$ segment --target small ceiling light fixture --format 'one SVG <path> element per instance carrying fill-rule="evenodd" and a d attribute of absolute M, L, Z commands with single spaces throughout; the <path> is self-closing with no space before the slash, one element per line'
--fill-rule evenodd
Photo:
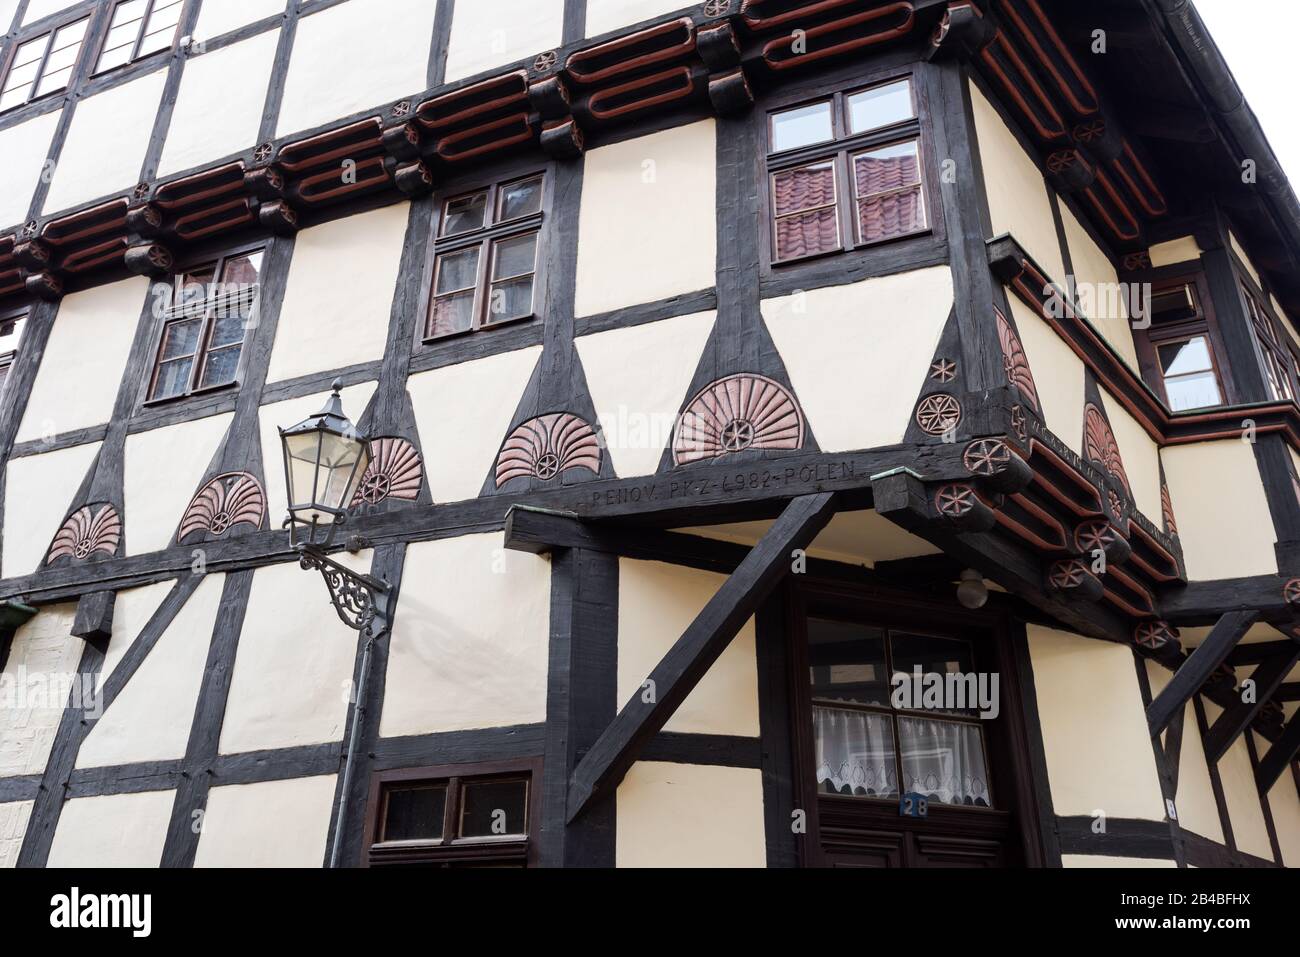
<path fill-rule="evenodd" d="M 966 569 L 961 573 L 959 582 L 957 586 L 957 599 L 963 607 L 974 610 L 984 607 L 988 600 L 989 591 L 981 574 L 973 569 Z"/>

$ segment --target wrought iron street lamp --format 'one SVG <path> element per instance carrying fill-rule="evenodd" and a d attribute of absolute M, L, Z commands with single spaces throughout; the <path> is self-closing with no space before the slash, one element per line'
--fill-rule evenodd
<path fill-rule="evenodd" d="M 328 558 L 327 552 L 344 522 L 369 463 L 369 441 L 344 414 L 340 395 L 341 383 L 336 380 L 323 410 L 287 429 L 279 429 L 284 454 L 290 540 L 304 569 L 321 571 L 335 611 L 345 624 L 361 634 L 363 644 L 359 686 L 345 763 L 343 786 L 344 799 L 337 815 L 330 866 L 338 867 L 345 830 L 345 817 L 360 741 L 374 646 L 389 630 L 388 606 L 389 584 L 382 579 L 360 574 Z"/>

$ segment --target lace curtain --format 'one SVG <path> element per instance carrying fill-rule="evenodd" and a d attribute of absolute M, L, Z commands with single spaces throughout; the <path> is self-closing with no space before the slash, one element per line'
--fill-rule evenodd
<path fill-rule="evenodd" d="M 973 725 L 901 717 L 897 718 L 904 791 L 916 792 L 942 803 L 986 807 L 991 806 L 980 732 Z M 882 714 L 821 707 L 813 707 L 818 782 L 829 792 L 883 798 L 898 797 L 899 791 L 895 763 L 894 721 Z"/>

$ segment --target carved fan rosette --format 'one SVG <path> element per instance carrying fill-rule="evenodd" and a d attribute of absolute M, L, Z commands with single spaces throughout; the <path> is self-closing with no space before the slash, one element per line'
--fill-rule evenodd
<path fill-rule="evenodd" d="M 110 556 L 116 555 L 121 540 L 122 524 L 118 510 L 112 504 L 94 504 L 85 506 L 73 513 L 64 523 L 54 538 L 49 551 L 46 564 L 51 564 L 62 558 L 69 557 L 79 561 L 100 553 Z"/>
<path fill-rule="evenodd" d="M 1100 466 L 1120 484 L 1128 498 L 1132 499 L 1131 487 L 1123 464 L 1118 445 L 1110 425 L 1096 405 L 1088 404 L 1085 410 L 1085 450 L 1087 458 Z"/>
<path fill-rule="evenodd" d="M 716 458 L 752 449 L 793 451 L 803 447 L 805 432 L 803 415 L 792 394 L 780 384 L 766 377 L 750 374 L 740 374 L 721 379 L 709 385 L 693 399 L 679 419 L 673 441 L 674 464 L 681 465 Z"/>
<path fill-rule="evenodd" d="M 266 509 L 266 500 L 263 488 L 254 476 L 246 472 L 234 472 L 217 476 L 203 486 L 185 510 L 177 535 L 178 543 L 194 532 L 206 532 L 219 537 L 238 525 L 247 525 L 255 529 L 262 527 Z"/>
<path fill-rule="evenodd" d="M 1039 398 L 1033 376 L 1022 344 L 1015 330 L 1000 312 L 996 312 L 999 338 L 1004 360 L 1004 366 L 1009 382 L 1017 388 L 1026 402 L 1036 412 L 1040 411 Z"/>
<path fill-rule="evenodd" d="M 353 508 L 366 504 L 374 506 L 389 498 L 410 501 L 417 500 L 423 481 L 423 464 L 419 452 L 411 442 L 397 437 L 385 437 L 370 441 L 371 460 L 361 479 L 351 504 Z"/>
<path fill-rule="evenodd" d="M 498 457 L 495 472 L 496 487 L 500 488 L 513 479 L 527 477 L 549 481 L 573 469 L 584 468 L 598 475 L 602 459 L 600 440 L 591 424 L 573 413 L 552 413 L 528 420 L 513 430 L 507 438 Z"/>

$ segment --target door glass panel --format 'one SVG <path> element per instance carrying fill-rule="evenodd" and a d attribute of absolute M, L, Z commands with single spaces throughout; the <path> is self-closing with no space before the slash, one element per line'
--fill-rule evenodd
<path fill-rule="evenodd" d="M 979 698 L 971 646 L 965 641 L 922 635 L 893 632 L 890 638 L 895 680 L 905 679 L 914 683 L 918 668 L 922 677 L 922 687 L 913 689 L 911 706 L 913 710 L 935 710 L 961 714 L 977 714 Z M 925 675 L 943 676 L 943 704 L 952 704 L 955 693 L 963 707 L 925 707 Z M 927 682 L 933 686 L 936 682 Z"/>
<path fill-rule="evenodd" d="M 881 798 L 896 798 L 898 794 L 892 722 L 888 715 L 834 708 L 813 707 L 816 773 L 819 790 L 825 793 Z"/>
<path fill-rule="evenodd" d="M 813 699 L 882 706 L 889 706 L 889 689 L 885 653 L 885 638 L 882 630 L 851 623 L 823 619 L 809 618 L 808 625 L 810 679 Z"/>
<path fill-rule="evenodd" d="M 981 732 L 975 725 L 921 719 L 899 716 L 898 723 L 904 790 L 925 795 L 930 801 L 967 806 L 990 807 L 991 803 Z"/>

